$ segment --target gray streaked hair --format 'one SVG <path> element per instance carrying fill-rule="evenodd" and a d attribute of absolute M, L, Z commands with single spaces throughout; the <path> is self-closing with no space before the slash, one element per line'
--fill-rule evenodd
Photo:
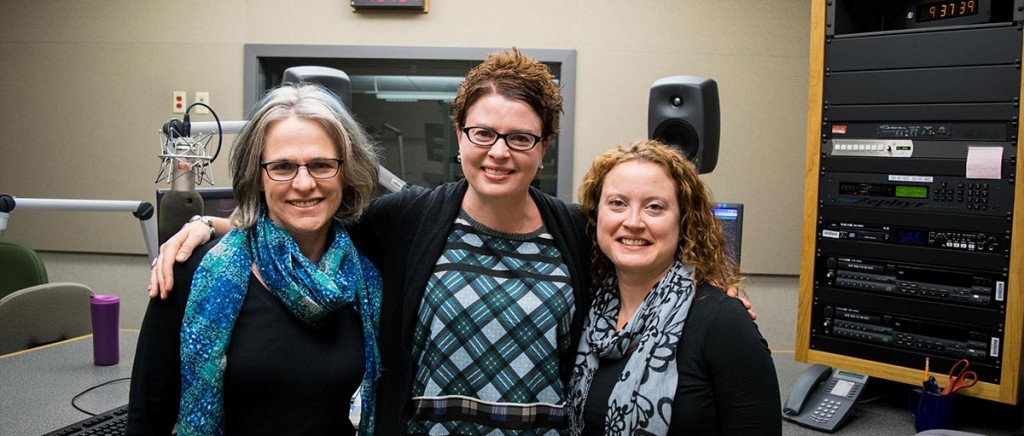
<path fill-rule="evenodd" d="M 340 172 L 343 183 L 341 204 L 334 216 L 344 224 L 349 224 L 357 220 L 371 199 L 378 177 L 379 158 L 376 145 L 339 100 L 332 92 L 316 84 L 285 84 L 267 92 L 260 102 L 256 104 L 247 118 L 248 122 L 234 142 L 229 163 L 232 179 L 232 186 L 237 205 L 230 218 L 232 225 L 241 228 L 250 228 L 255 225 L 261 209 L 265 203 L 261 190 L 261 158 L 266 146 L 266 132 L 273 123 L 293 116 L 318 122 L 332 140 L 344 160 Z"/>

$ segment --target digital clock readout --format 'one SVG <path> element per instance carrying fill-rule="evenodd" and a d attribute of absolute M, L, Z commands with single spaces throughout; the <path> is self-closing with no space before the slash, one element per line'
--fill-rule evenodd
<path fill-rule="evenodd" d="M 916 17 L 916 22 L 924 22 L 962 17 L 977 15 L 979 11 L 977 0 L 955 0 L 953 1 L 944 1 L 927 3 L 917 6 Z"/>

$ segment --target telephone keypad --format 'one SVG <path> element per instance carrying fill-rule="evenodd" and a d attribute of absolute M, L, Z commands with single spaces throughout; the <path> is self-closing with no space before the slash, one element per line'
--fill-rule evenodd
<path fill-rule="evenodd" d="M 843 403 L 839 401 L 831 399 L 824 399 L 815 409 L 810 417 L 812 420 L 823 423 L 832 419 L 838 412 Z"/>

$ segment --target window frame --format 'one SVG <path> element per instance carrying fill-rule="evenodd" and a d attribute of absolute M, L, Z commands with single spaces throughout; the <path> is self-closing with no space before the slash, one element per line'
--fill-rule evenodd
<path fill-rule="evenodd" d="M 244 44 L 244 54 L 243 101 L 246 108 L 252 107 L 263 92 L 267 79 L 261 60 L 267 58 L 381 59 L 398 60 L 482 61 L 490 54 L 503 48 L 429 47 L 394 46 L 300 45 L 272 44 Z M 573 196 L 572 190 L 573 172 L 576 59 L 576 51 L 565 49 L 519 49 L 525 54 L 545 63 L 558 65 L 558 76 L 563 98 L 563 113 L 560 120 L 560 132 L 557 138 L 556 196 L 563 201 L 572 202 Z"/>

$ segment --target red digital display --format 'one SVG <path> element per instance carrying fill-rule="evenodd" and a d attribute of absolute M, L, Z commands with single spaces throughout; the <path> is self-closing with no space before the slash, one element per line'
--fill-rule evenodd
<path fill-rule="evenodd" d="M 916 17 L 916 22 L 924 22 L 962 17 L 977 15 L 979 11 L 977 0 L 949 0 L 943 1 L 928 3 L 917 6 Z"/>

